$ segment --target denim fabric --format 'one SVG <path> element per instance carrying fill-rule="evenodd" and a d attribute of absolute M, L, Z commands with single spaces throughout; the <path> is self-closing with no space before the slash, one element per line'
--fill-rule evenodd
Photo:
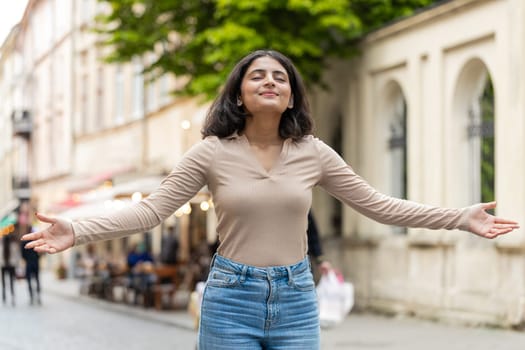
<path fill-rule="evenodd" d="M 262 349 L 267 350 L 318 350 L 320 346 L 320 330 L 316 292 L 308 258 L 294 265 L 263 268 L 240 264 L 216 254 L 212 260 L 211 267 L 203 297 L 199 333 L 199 350 L 219 350 L 223 349 L 248 350 Z"/>

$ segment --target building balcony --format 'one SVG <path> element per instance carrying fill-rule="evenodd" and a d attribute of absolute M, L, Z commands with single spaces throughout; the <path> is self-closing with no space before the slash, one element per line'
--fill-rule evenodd
<path fill-rule="evenodd" d="M 27 139 L 30 138 L 32 130 L 32 120 L 30 112 L 27 110 L 17 110 L 12 113 L 13 131 L 13 136 L 19 136 L 23 137 Z"/>
<path fill-rule="evenodd" d="M 30 182 L 28 177 L 22 176 L 13 176 L 12 181 L 12 186 L 15 197 L 21 200 L 26 200 L 30 199 L 31 193 Z"/>

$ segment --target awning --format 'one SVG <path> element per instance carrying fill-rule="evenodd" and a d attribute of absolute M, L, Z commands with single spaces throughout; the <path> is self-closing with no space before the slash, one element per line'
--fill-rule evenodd
<path fill-rule="evenodd" d="M 10 225 L 12 225 L 16 224 L 17 221 L 16 216 L 14 213 L 11 213 L 3 218 L 0 222 L 0 229 Z"/>
<path fill-rule="evenodd" d="M 17 222 L 16 213 L 12 212 L 8 215 L 3 217 L 0 221 L 0 237 L 10 233 L 15 229 L 11 226 L 16 224 Z"/>
<path fill-rule="evenodd" d="M 61 212 L 68 209 L 75 207 L 81 204 L 80 197 L 77 195 L 68 195 L 65 199 L 61 200 L 61 201 L 50 204 L 48 208 L 46 208 L 46 210 L 54 213 L 57 212 Z"/>
<path fill-rule="evenodd" d="M 68 192 L 73 193 L 77 193 L 91 190 L 99 186 L 106 181 L 112 179 L 117 176 L 124 174 L 128 174 L 136 171 L 136 168 L 132 166 L 125 166 L 108 170 L 94 174 L 86 176 L 81 176 L 75 179 L 70 180 L 70 182 L 67 186 Z"/>
<path fill-rule="evenodd" d="M 126 182 L 116 185 L 112 187 L 88 192 L 84 194 L 78 195 L 76 205 L 60 212 L 60 216 L 74 220 L 79 219 L 108 214 L 132 203 L 131 197 L 134 193 L 139 192 L 145 197 L 158 187 L 164 177 L 162 176 L 150 176 Z"/>
<path fill-rule="evenodd" d="M 159 186 L 164 177 L 162 176 L 150 176 L 119 184 L 111 188 L 103 189 L 80 195 L 77 205 L 60 212 L 58 215 L 72 220 L 81 219 L 104 215 L 108 214 L 116 210 L 132 204 L 132 195 L 137 192 L 142 193 L 142 198 L 147 196 Z M 190 203 L 197 204 L 209 200 L 210 195 L 205 185 L 190 201 Z"/>
<path fill-rule="evenodd" d="M 121 183 L 111 187 L 90 191 L 76 196 L 77 202 L 76 206 L 88 203 L 99 202 L 110 199 L 130 199 L 135 192 L 140 192 L 144 198 L 158 187 L 164 177 L 162 176 L 151 176 L 149 177 L 141 178 Z"/>
<path fill-rule="evenodd" d="M 130 200 L 108 200 L 82 204 L 76 207 L 67 210 L 60 213 L 59 216 L 73 220 L 82 219 L 98 216 L 106 215 L 111 213 L 132 203 Z"/>

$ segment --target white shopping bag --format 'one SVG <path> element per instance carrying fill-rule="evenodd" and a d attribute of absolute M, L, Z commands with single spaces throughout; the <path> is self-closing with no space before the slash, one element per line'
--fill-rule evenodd
<path fill-rule="evenodd" d="M 203 294 L 206 284 L 206 283 L 201 281 L 197 283 L 194 291 L 190 295 L 190 300 L 188 306 L 188 310 L 192 317 L 194 322 L 195 329 L 199 329 L 198 328 L 200 320 L 200 314 Z"/>
<path fill-rule="evenodd" d="M 325 328 L 334 326 L 342 322 L 346 316 L 351 310 L 354 304 L 354 289 L 352 284 L 343 280 L 341 276 L 339 278 L 335 270 L 331 270 L 321 276 L 320 280 L 317 287 L 317 293 L 319 305 L 320 319 L 321 327 Z"/>

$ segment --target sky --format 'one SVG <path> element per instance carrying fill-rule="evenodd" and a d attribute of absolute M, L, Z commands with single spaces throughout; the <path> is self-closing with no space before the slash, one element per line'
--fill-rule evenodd
<path fill-rule="evenodd" d="M 27 0 L 0 0 L 0 46 L 4 42 L 12 27 L 18 23 L 21 19 L 23 15 L 24 10 L 27 4 Z"/>

